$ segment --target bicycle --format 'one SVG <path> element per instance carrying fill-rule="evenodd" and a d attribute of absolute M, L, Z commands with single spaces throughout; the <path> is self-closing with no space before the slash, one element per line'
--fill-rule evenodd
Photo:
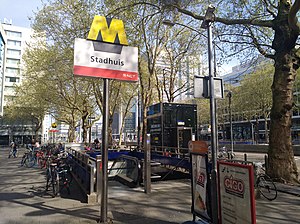
<path fill-rule="evenodd" d="M 52 187 L 52 197 L 55 197 L 65 189 L 66 189 L 68 194 L 70 194 L 70 184 L 72 180 L 71 169 L 71 165 L 67 163 L 67 158 L 55 157 L 48 157 L 47 168 L 46 175 L 47 181 L 46 186 L 46 190 L 47 192 L 50 186 Z"/>
<path fill-rule="evenodd" d="M 63 189 L 66 189 L 68 194 L 70 194 L 70 184 L 73 178 L 72 179 L 71 171 L 71 167 L 69 165 L 65 164 L 58 166 L 59 183 L 60 188 L 59 189 L 60 193 Z"/>
<path fill-rule="evenodd" d="M 57 163 L 51 163 L 53 162 L 49 163 L 48 162 L 46 173 L 46 180 L 47 178 L 46 187 L 46 191 L 48 191 L 48 189 L 51 185 L 52 189 L 52 197 L 56 197 L 58 195 L 59 191 L 59 176 L 57 172 Z"/>
<path fill-rule="evenodd" d="M 29 148 L 27 151 L 26 150 L 21 160 L 20 165 L 21 167 L 25 165 L 25 166 L 29 168 L 34 166 L 36 162 L 36 156 L 35 156 L 33 151 L 31 151 L 33 150 Z"/>
<path fill-rule="evenodd" d="M 228 149 L 224 146 L 218 150 L 218 155 L 217 155 L 219 159 L 233 159 L 235 157 L 235 153 L 232 152 L 227 150 Z"/>
<path fill-rule="evenodd" d="M 255 187 L 264 198 L 271 201 L 276 199 L 277 197 L 277 189 L 275 184 L 270 177 L 266 174 L 265 173 L 264 164 L 260 162 L 256 163 L 252 163 L 254 164 L 255 174 L 256 176 Z"/>

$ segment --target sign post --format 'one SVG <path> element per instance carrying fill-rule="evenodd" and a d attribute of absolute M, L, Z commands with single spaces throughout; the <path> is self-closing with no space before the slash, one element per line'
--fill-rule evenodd
<path fill-rule="evenodd" d="M 123 46 L 128 44 L 124 27 L 123 20 L 109 19 L 102 16 L 95 16 L 88 36 L 88 40 L 76 38 L 74 46 L 74 63 L 73 72 L 75 76 L 103 78 L 104 79 L 103 90 L 103 117 L 102 140 L 102 147 L 101 151 L 102 155 L 102 170 L 101 193 L 101 212 L 99 221 L 102 223 L 107 223 L 107 196 L 108 189 L 107 185 L 108 177 L 107 173 L 108 169 L 108 137 L 109 103 L 109 79 L 114 79 L 122 81 L 127 81 L 134 82 L 138 81 L 138 49 L 134 47 Z"/>
<path fill-rule="evenodd" d="M 102 161 L 102 181 L 101 186 L 102 184 L 101 191 L 101 215 L 100 213 L 101 220 L 100 218 L 101 223 L 106 223 L 107 221 L 107 211 L 108 191 L 107 183 L 108 177 L 108 173 L 107 175 L 108 169 L 108 137 L 107 133 L 108 127 L 108 120 L 109 106 L 108 102 L 109 98 L 109 80 L 104 78 L 103 93 L 104 91 L 103 114 L 104 112 L 103 116 L 102 137 L 102 147 L 101 151 L 102 157 L 101 163 Z"/>

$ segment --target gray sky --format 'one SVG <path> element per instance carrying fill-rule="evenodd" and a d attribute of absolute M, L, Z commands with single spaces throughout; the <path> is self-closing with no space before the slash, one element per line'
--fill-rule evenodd
<path fill-rule="evenodd" d="M 0 18 L 1 22 L 3 22 L 5 17 L 6 18 L 12 21 L 12 25 L 30 28 L 30 22 L 28 18 L 28 17 L 33 15 L 33 11 L 37 12 L 37 8 L 41 8 L 42 2 L 41 4 L 41 0 L 0 0 Z"/>

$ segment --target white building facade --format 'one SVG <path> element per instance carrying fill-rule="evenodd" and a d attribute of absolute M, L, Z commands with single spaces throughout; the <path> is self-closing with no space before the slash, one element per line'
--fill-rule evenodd
<path fill-rule="evenodd" d="M 1 24 L 5 34 L 6 47 L 6 51 L 4 64 L 4 68 L 3 81 L 4 79 L 2 95 L 3 93 L 3 106 L 6 106 L 8 102 L 12 100 L 15 94 L 15 86 L 22 82 L 22 75 L 23 77 L 22 71 L 24 67 L 24 63 L 23 62 L 22 57 L 26 49 L 29 45 L 32 40 L 33 33 L 32 29 L 14 26 L 11 24 Z"/>
<path fill-rule="evenodd" d="M 5 53 L 5 47 L 6 43 L 5 39 L 5 33 L 2 26 L 0 24 L 0 116 L 3 116 L 3 92 L 4 84 L 3 86 L 4 71 Z"/>
<path fill-rule="evenodd" d="M 5 112 L 5 106 L 14 99 L 16 86 L 20 85 L 22 83 L 24 66 L 25 66 L 22 58 L 27 48 L 32 44 L 36 42 L 34 36 L 33 38 L 34 31 L 31 29 L 12 25 L 11 21 L 5 19 L 3 23 L 0 23 L 0 40 L 0 85 L 0 112 L 1 118 Z M 31 141 L 33 137 L 33 124 L 10 124 L 6 122 L 4 116 L 1 120 L 0 135 L 0 145 L 5 145 L 12 141 L 22 144 L 27 143 Z"/>

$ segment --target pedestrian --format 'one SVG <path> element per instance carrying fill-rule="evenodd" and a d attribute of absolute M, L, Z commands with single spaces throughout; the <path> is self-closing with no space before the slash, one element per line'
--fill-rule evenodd
<path fill-rule="evenodd" d="M 17 151 L 18 153 L 17 144 L 15 142 L 11 142 L 10 147 L 10 152 L 8 157 L 9 159 L 12 155 L 15 159 L 17 156 Z"/>
<path fill-rule="evenodd" d="M 40 150 L 40 146 L 39 141 L 36 141 L 34 145 L 34 150 Z"/>
<path fill-rule="evenodd" d="M 58 148 L 60 152 L 64 152 L 64 147 L 62 143 L 61 142 L 58 144 Z"/>
<path fill-rule="evenodd" d="M 98 138 L 97 137 L 94 141 L 95 149 L 100 149 L 100 142 Z"/>

